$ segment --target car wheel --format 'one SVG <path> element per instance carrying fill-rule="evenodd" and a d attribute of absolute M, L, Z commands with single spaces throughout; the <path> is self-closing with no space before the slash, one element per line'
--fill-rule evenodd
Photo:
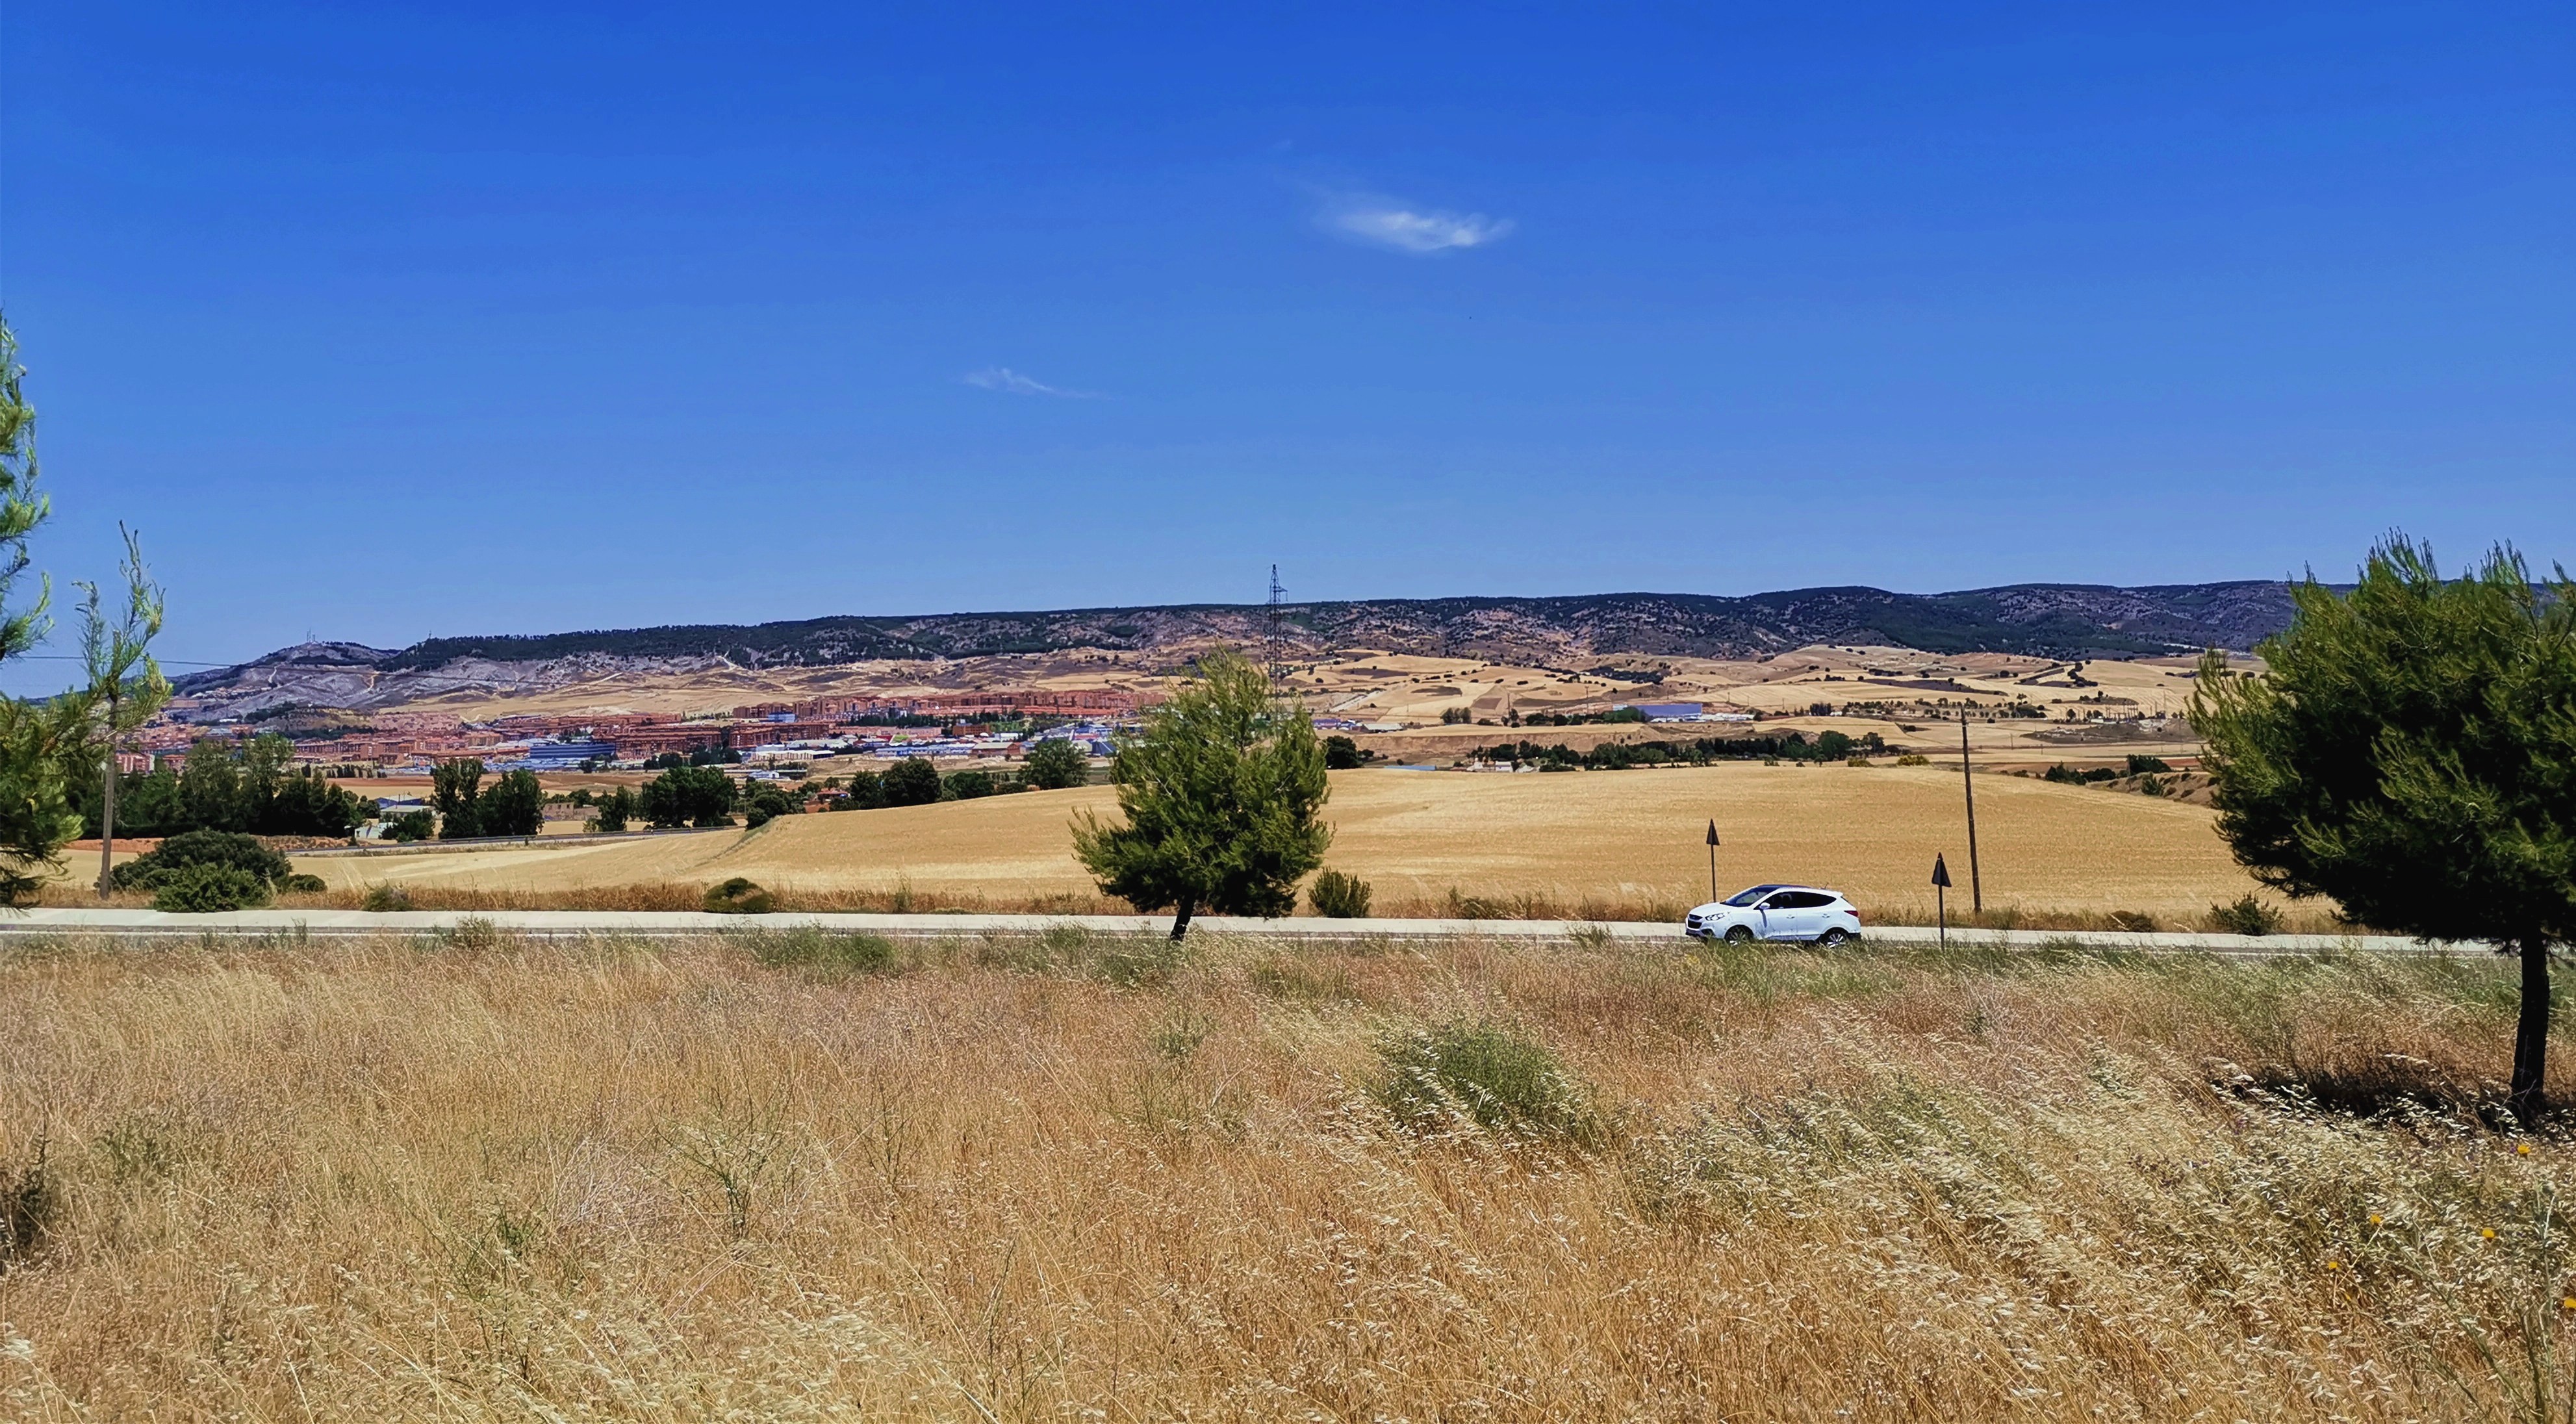
<path fill-rule="evenodd" d="M 1726 930 L 1725 937 L 1728 942 L 1738 944 L 1749 944 L 1755 940 L 1754 932 L 1748 926 L 1736 925 Z"/>
<path fill-rule="evenodd" d="M 1827 929 L 1819 938 L 1818 942 L 1821 946 L 1829 948 L 1841 945 L 1850 938 L 1847 932 L 1838 927 Z"/>

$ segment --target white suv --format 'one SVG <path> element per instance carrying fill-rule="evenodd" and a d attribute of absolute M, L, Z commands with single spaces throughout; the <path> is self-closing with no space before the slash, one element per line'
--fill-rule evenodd
<path fill-rule="evenodd" d="M 1751 887 L 1724 901 L 1701 905 L 1687 915 L 1684 932 L 1692 938 L 1746 942 L 1761 940 L 1811 941 L 1828 947 L 1859 937 L 1862 925 L 1855 909 L 1839 892 L 1807 886 L 1765 884 Z"/>

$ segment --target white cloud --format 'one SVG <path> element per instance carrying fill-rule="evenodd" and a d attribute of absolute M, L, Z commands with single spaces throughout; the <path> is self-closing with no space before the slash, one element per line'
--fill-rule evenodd
<path fill-rule="evenodd" d="M 1416 208 L 1393 200 L 1369 197 L 1346 197 L 1329 204 L 1322 217 L 1323 225 L 1336 235 L 1404 252 L 1423 254 L 1488 245 L 1508 235 L 1515 225 L 1508 219 L 1491 219 L 1482 214 L 1466 214 Z"/>
<path fill-rule="evenodd" d="M 1004 367 L 991 367 L 969 373 L 961 378 L 965 384 L 988 390 L 1017 395 L 1029 395 L 1076 399 L 1099 399 L 1098 393 L 1051 386 Z"/>

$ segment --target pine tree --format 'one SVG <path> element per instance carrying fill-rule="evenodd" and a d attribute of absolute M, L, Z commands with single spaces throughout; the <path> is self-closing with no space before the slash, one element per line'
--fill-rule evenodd
<path fill-rule="evenodd" d="M 2220 832 L 2259 880 L 2295 897 L 2330 896 L 2355 921 L 2424 938 L 2492 940 L 2521 960 L 2521 1002 L 2510 1090 L 2511 1108 L 2527 1122 L 2542 1109 L 2552 948 L 2576 935 L 2576 589 L 2562 569 L 2543 597 L 2517 554 L 2498 549 L 2468 578 L 2444 581 L 2428 548 L 2395 537 L 2372 549 L 2355 590 L 2342 597 L 2312 580 L 2293 588 L 2293 626 L 2258 649 L 2269 669 L 2261 678 L 2235 674 L 2216 652 L 2204 657 L 2189 716 L 2206 745 Z"/>
<path fill-rule="evenodd" d="M 1272 697 L 1264 672 L 1230 649 L 1203 658 L 1197 677 L 1148 714 L 1141 735 L 1122 740 L 1111 772 L 1125 824 L 1109 825 L 1087 811 L 1075 822 L 1076 855 L 1096 878 L 1102 891 L 1147 911 L 1174 908 L 1173 940 L 1182 939 L 1195 912 L 1274 917 L 1293 910 L 1298 882 L 1320 865 L 1332 834 L 1317 815 L 1328 794 L 1323 750 L 1304 706 Z"/>

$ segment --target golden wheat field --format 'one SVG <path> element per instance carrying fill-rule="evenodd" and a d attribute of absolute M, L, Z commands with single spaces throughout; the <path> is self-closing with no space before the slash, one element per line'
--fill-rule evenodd
<path fill-rule="evenodd" d="M 441 938 L 215 948 L 0 944 L 0 1416 L 13 1420 L 602 1420 L 2535 1419 L 2534 1390 L 2567 1404 L 2576 1148 L 2478 1125 L 2511 1032 L 2509 973 L 2488 959 L 2147 960 L 1718 949 L 1687 955 L 1461 939 L 1406 948 L 1096 939 L 1076 931 L 904 945 L 790 933 L 677 943 L 523 942 L 474 924 Z"/>
<path fill-rule="evenodd" d="M 1327 862 L 1372 881 L 1381 911 L 1434 913 L 1454 890 L 1465 895 L 1671 907 L 1694 904 L 1708 893 L 1707 822 L 1719 823 L 1721 889 L 1780 879 L 1838 887 L 1875 913 L 1930 923 L 1932 859 L 1946 854 L 1965 906 L 1969 881 L 1959 775 L 1935 767 L 1733 766 L 1551 775 L 1488 775 L 1374 770 L 1334 774 L 1326 815 L 1337 835 Z M 1115 812 L 1111 788 L 1093 787 L 919 807 L 781 818 L 755 832 L 521 849 L 299 861 L 340 891 L 383 882 L 424 890 L 551 891 L 683 884 L 694 888 L 740 874 L 777 891 L 914 891 L 1003 906 L 1056 897 L 1088 898 L 1094 888 L 1071 857 L 1070 823 L 1079 810 Z M 2254 889 L 2214 832 L 2209 809 L 2147 797 L 2003 776 L 1978 777 L 1980 851 L 1988 905 L 2190 916 Z"/>

